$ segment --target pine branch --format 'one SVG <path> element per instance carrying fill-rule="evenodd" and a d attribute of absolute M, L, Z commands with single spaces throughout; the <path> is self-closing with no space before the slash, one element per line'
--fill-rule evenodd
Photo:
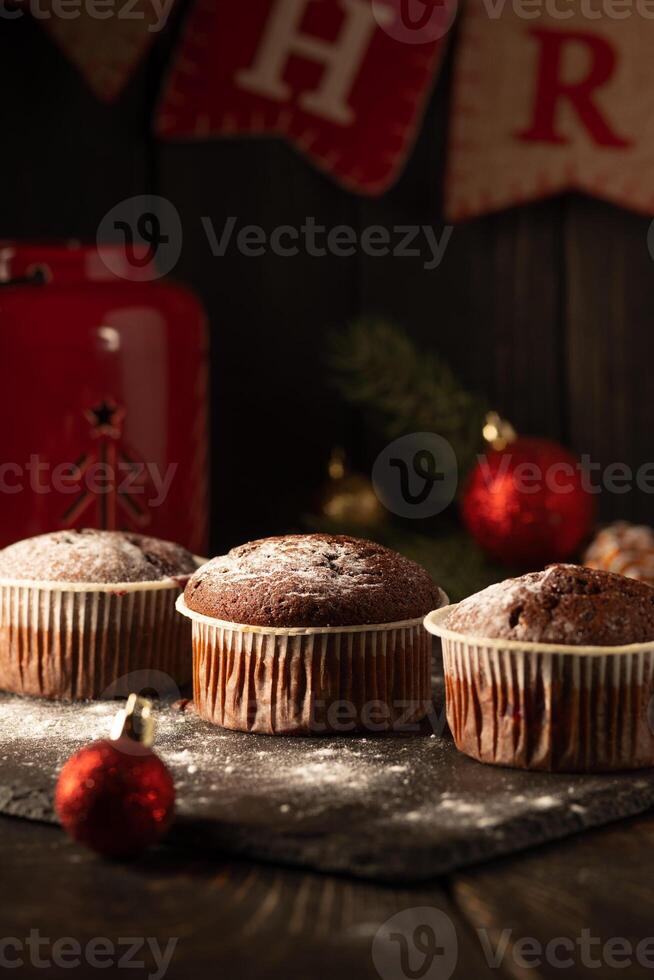
<path fill-rule="evenodd" d="M 436 353 L 419 351 L 402 331 L 385 321 L 376 319 L 364 319 L 354 323 L 347 331 L 334 339 L 329 360 L 336 373 L 335 383 L 342 396 L 353 404 L 371 408 L 381 418 L 385 435 L 390 439 L 409 432 L 427 431 L 439 434 L 450 442 L 455 452 L 461 470 L 467 469 L 479 448 L 484 418 L 488 408 L 483 399 L 469 392 L 463 387 L 447 364 Z"/>

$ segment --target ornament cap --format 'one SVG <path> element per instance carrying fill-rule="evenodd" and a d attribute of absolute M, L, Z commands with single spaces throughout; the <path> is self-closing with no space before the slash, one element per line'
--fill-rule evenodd
<path fill-rule="evenodd" d="M 328 475 L 333 480 L 339 480 L 344 478 L 346 470 L 346 455 L 344 449 L 340 446 L 335 446 L 331 453 L 328 465 Z"/>
<path fill-rule="evenodd" d="M 496 411 L 491 411 L 486 414 L 482 434 L 485 441 L 495 450 L 501 451 L 517 439 L 517 435 L 516 431 L 509 421 L 502 418 Z"/>
<path fill-rule="evenodd" d="M 116 741 L 122 737 L 127 737 L 146 747 L 152 746 L 154 739 L 154 719 L 152 715 L 152 702 L 146 698 L 133 693 L 128 698 L 124 707 L 117 712 L 113 722 L 110 737 L 111 741 Z"/>

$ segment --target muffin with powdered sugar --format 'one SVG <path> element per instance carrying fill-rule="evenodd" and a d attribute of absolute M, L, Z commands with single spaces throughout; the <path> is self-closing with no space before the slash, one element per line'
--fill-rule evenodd
<path fill-rule="evenodd" d="M 581 646 L 610 646 L 644 642 L 654 639 L 654 590 L 644 583 L 616 574 L 568 564 L 555 564 L 546 569 L 493 585 L 458 604 L 447 618 L 449 628 L 477 636 L 534 642 L 569 644 Z"/>
<path fill-rule="evenodd" d="M 298 733 L 394 728 L 402 718 L 413 723 L 425 714 L 430 704 L 430 642 L 421 622 L 426 613 L 443 602 L 443 594 L 422 566 L 374 542 L 341 535 L 312 534 L 274 537 L 247 543 L 203 565 L 191 578 L 177 607 L 194 621 L 194 685 L 196 706 L 202 716 L 226 727 L 249 731 Z"/>
<path fill-rule="evenodd" d="M 569 564 L 559 564 L 493 585 L 445 611 L 428 616 L 427 627 L 442 638 L 448 721 L 458 748 L 480 761 L 550 771 L 600 771 L 654 766 L 654 729 L 651 722 L 654 693 L 654 590 L 647 584 L 612 573 Z"/>
<path fill-rule="evenodd" d="M 196 572 L 186 589 L 185 598 L 189 609 L 221 620 L 273 627 L 335 627 L 400 621 L 421 617 L 437 605 L 439 589 L 420 565 L 393 551 L 374 542 L 346 536 L 308 534 L 273 537 L 247 543 L 209 562 Z"/>
<path fill-rule="evenodd" d="M 179 544 L 129 532 L 86 529 L 55 532 L 20 541 L 0 551 L 0 688 L 15 693 L 72 700 L 128 694 L 132 688 L 176 689 L 191 679 L 190 630 L 175 614 L 174 601 L 199 562 Z"/>
<path fill-rule="evenodd" d="M 82 529 L 46 534 L 20 541 L 0 551 L 0 579 L 81 583 L 127 583 L 157 581 L 167 578 L 182 578 L 196 571 L 197 563 L 191 553 L 178 544 L 143 535 L 128 532 Z"/>

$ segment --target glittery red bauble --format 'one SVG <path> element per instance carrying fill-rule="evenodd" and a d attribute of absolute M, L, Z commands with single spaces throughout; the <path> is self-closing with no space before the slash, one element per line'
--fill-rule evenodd
<path fill-rule="evenodd" d="M 128 737 L 124 736 L 114 741 L 102 740 L 91 743 L 72 756 L 63 767 L 57 785 L 55 799 L 56 810 L 62 825 L 73 838 L 94 850 L 109 856 L 122 856 L 136 853 L 161 838 L 169 825 L 174 807 L 175 793 L 172 777 L 162 761 L 148 748 Z"/>
<path fill-rule="evenodd" d="M 519 438 L 500 451 L 491 451 L 476 464 L 468 479 L 462 501 L 462 518 L 470 534 L 489 555 L 507 564 L 534 568 L 551 562 L 564 560 L 573 555 L 591 529 L 595 511 L 594 498 L 584 487 L 578 459 L 564 448 L 548 440 Z"/>

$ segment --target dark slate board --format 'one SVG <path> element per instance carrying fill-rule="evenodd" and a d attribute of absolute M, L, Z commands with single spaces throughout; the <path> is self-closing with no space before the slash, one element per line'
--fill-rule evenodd
<path fill-rule="evenodd" d="M 434 734 L 430 727 L 423 734 L 305 738 L 255 736 L 229 732 L 200 721 L 194 713 L 163 704 L 157 707 L 157 750 L 173 772 L 178 793 L 178 818 L 169 839 L 171 846 L 227 853 L 387 881 L 419 880 L 644 811 L 654 804 L 654 770 L 619 775 L 573 776 L 531 773 L 483 766 L 459 754 L 448 735 Z M 0 694 L 0 813 L 53 823 L 52 794 L 58 768 L 73 751 L 92 739 L 106 736 L 118 704 L 102 702 L 69 706 Z"/>

